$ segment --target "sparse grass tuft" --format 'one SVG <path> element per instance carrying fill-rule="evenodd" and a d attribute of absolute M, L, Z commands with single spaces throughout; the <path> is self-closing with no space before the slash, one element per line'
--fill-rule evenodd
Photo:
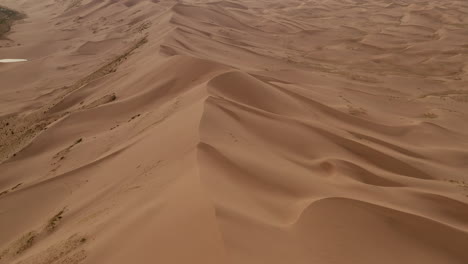
<path fill-rule="evenodd" d="M 63 217 L 63 215 L 65 211 L 66 208 L 63 208 L 63 209 L 51 218 L 48 222 L 45 229 L 46 229 L 47 232 L 53 232 L 58 225 L 60 221 Z"/>
<path fill-rule="evenodd" d="M 427 113 L 424 113 L 423 116 L 424 118 L 428 118 L 433 119 L 438 117 L 439 116 L 434 113 L 430 112 Z"/>
<path fill-rule="evenodd" d="M 36 239 L 37 233 L 33 231 L 31 231 L 18 240 L 18 246 L 16 250 L 15 254 L 18 255 L 22 253 L 31 247 Z"/>
<path fill-rule="evenodd" d="M 360 107 L 356 107 L 349 105 L 348 106 L 348 113 L 355 116 L 367 115 L 367 110 L 363 109 L 365 108 Z"/>

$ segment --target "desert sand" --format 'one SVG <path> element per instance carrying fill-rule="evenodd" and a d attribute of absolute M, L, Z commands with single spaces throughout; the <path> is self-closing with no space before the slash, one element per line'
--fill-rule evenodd
<path fill-rule="evenodd" d="M 97 263 L 126 264 L 130 263 L 329 264 L 468 264 L 468 2 L 461 0 L 247 0 L 232 1 L 159 0 L 2 0 L 0 4 L 23 14 L 0 39 L 0 59 L 21 58 L 28 62 L 0 64 L 0 264 Z"/>

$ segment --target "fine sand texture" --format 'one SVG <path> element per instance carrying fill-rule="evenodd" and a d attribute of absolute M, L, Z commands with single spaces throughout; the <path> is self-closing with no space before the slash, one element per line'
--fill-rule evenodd
<path fill-rule="evenodd" d="M 9 22 L 9 29 L 0 38 L 0 59 L 21 58 L 27 62 L 0 64 L 0 264 L 128 264 L 132 263 L 197 264 L 468 264 L 468 1 L 462 0 L 221 0 L 1 0 L 1 5 L 25 15 Z"/>

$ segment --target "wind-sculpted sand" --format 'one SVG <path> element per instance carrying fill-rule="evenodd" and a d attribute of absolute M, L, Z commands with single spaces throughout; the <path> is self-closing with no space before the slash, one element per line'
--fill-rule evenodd
<path fill-rule="evenodd" d="M 360 0 L 273 0 L 208 1 L 142 0 L 3 0 L 2 5 L 23 14 L 0 39 L 0 58 L 26 58 L 28 62 L 0 64 L 0 263 L 175 263 L 281 264 L 285 263 L 362 264 L 389 263 L 468 264 L 468 38 L 468 2 L 460 0 Z"/>

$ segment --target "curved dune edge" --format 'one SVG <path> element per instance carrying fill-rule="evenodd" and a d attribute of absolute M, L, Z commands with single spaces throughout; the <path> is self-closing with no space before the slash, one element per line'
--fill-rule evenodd
<path fill-rule="evenodd" d="M 468 263 L 468 195 L 467 188 L 468 128 L 466 31 L 468 7 L 462 1 L 401 3 L 338 1 L 244 1 L 188 2 L 136 0 L 122 1 L 8 1 L 4 4 L 29 15 L 25 22 L 16 24 L 6 40 L 0 40 L 5 56 L 31 58 L 30 62 L 1 68 L 0 114 L 0 263 L 285 263 Z"/>

